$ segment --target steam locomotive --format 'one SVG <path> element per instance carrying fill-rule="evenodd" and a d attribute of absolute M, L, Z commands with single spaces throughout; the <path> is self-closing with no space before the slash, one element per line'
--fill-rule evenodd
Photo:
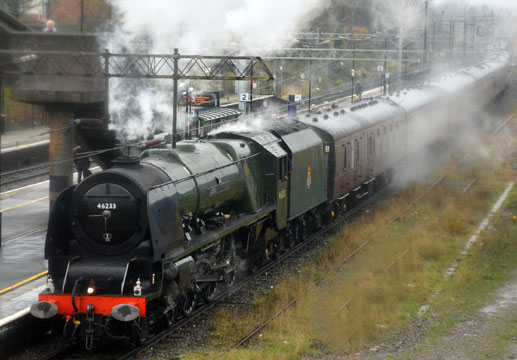
<path fill-rule="evenodd" d="M 504 58 L 493 58 L 414 88 L 383 98 L 367 101 L 348 109 L 335 106 L 294 120 L 278 120 L 268 128 L 253 131 L 225 132 L 203 139 L 180 141 L 174 149 L 169 145 L 144 151 L 139 158 L 122 157 L 115 160 L 109 169 L 90 176 L 80 183 L 63 191 L 56 200 L 49 219 L 45 250 L 49 268 L 47 288 L 31 308 L 31 314 L 40 319 L 61 319 L 65 336 L 81 338 L 89 349 L 96 340 L 109 338 L 139 342 L 158 326 L 170 326 L 178 315 L 190 316 L 200 300 L 212 301 L 220 289 L 233 285 L 238 274 L 267 262 L 280 252 L 287 250 L 313 230 L 324 226 L 391 180 L 394 166 L 425 143 L 461 130 L 455 110 L 471 105 L 484 106 L 496 98 L 506 88 L 508 61 Z"/>

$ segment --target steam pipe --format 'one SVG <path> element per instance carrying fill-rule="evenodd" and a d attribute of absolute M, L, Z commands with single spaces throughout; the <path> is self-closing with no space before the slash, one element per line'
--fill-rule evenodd
<path fill-rule="evenodd" d="M 75 312 L 78 313 L 78 308 L 76 304 L 75 299 L 76 294 L 79 283 L 80 283 L 85 279 L 82 277 L 80 277 L 75 280 L 72 292 L 71 301 Z"/>

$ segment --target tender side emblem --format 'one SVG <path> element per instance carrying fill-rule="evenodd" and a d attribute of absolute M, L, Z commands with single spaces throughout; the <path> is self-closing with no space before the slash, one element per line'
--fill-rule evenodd
<path fill-rule="evenodd" d="M 280 200 L 281 199 L 282 199 L 286 197 L 286 190 L 284 189 L 280 191 L 278 196 Z"/>
<path fill-rule="evenodd" d="M 310 189 L 312 181 L 311 168 L 310 164 L 308 167 L 307 176 L 307 188 Z"/>

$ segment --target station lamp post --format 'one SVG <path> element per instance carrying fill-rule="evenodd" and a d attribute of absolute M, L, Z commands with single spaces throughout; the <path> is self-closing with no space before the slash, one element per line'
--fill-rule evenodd
<path fill-rule="evenodd" d="M 354 99 L 355 85 L 355 68 L 354 70 L 355 65 L 355 61 L 353 59 L 353 63 L 351 71 L 352 87 L 352 89 L 351 102 L 354 103 Z"/>

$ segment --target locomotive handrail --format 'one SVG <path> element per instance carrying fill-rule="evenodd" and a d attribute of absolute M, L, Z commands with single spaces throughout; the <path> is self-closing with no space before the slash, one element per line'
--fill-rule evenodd
<path fill-rule="evenodd" d="M 69 273 L 69 269 L 72 262 L 72 261 L 76 260 L 80 258 L 80 256 L 77 256 L 72 258 L 68 261 L 66 270 L 65 275 L 63 280 L 62 291 L 64 294 L 68 275 Z"/>
<path fill-rule="evenodd" d="M 129 269 L 130 263 L 136 260 L 136 257 L 131 259 L 127 262 L 126 267 L 123 278 L 121 286 L 121 296 L 123 296 L 123 292 L 126 280 L 127 274 Z"/>
<path fill-rule="evenodd" d="M 250 156 L 237 160 L 234 161 L 228 164 L 217 167 L 206 171 L 194 174 L 189 175 L 185 177 L 175 180 L 170 181 L 162 184 L 157 185 L 152 187 L 151 190 L 153 190 L 166 185 L 171 184 L 175 184 L 200 176 L 205 175 L 214 171 L 222 169 L 245 161 L 253 158 L 261 154 L 262 153 L 258 152 Z"/>

